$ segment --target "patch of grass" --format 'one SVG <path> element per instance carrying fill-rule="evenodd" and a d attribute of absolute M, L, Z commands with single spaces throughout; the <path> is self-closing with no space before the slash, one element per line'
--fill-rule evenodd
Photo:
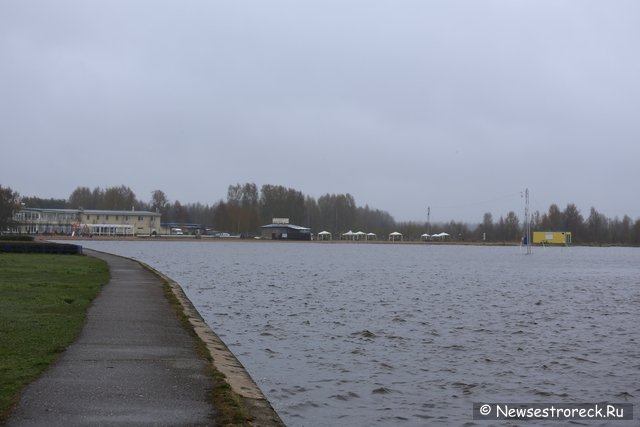
<path fill-rule="evenodd" d="M 108 265 L 104 262 L 93 257 L 69 255 L 0 253 L 0 425 L 6 420 L 11 409 L 18 399 L 23 388 L 38 377 L 77 337 L 85 321 L 87 308 L 105 283 L 109 280 Z"/>

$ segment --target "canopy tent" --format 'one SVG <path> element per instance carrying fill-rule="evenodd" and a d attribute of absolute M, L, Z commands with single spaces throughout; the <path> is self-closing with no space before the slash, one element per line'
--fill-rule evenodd
<path fill-rule="evenodd" d="M 368 233 L 366 237 L 367 237 L 367 240 L 373 240 L 377 239 L 377 235 L 374 233 Z"/>
<path fill-rule="evenodd" d="M 341 236 L 343 240 L 348 240 L 361 241 L 368 240 L 368 236 L 370 235 L 362 231 L 354 232 L 350 230 L 347 232 L 342 234 Z M 375 236 L 375 234 L 372 235 Z"/>
<path fill-rule="evenodd" d="M 350 230 L 347 232 L 342 234 L 342 239 L 347 240 L 354 240 L 355 233 L 354 233 Z"/>
<path fill-rule="evenodd" d="M 441 233 L 435 234 L 430 237 L 442 239 L 451 235 L 445 232 L 443 232 Z"/>
<path fill-rule="evenodd" d="M 427 233 L 421 235 L 421 240 L 425 241 L 430 239 L 430 237 L 433 237 Z"/>
<path fill-rule="evenodd" d="M 330 232 L 326 231 L 320 231 L 317 236 L 317 240 L 330 240 L 332 239 L 332 235 Z"/>
<path fill-rule="evenodd" d="M 403 237 L 403 236 L 401 233 L 397 232 L 393 232 L 389 234 L 389 240 L 392 241 L 401 241 Z"/>

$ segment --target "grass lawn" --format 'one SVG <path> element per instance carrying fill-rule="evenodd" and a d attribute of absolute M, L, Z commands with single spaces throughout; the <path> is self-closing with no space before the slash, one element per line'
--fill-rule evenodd
<path fill-rule="evenodd" d="M 39 376 L 78 335 L 84 323 L 87 308 L 109 278 L 108 265 L 102 261 L 91 257 L 74 255 L 24 254 L 0 253 L 0 425 L 5 421 L 12 406 L 16 403 L 22 389 Z"/>

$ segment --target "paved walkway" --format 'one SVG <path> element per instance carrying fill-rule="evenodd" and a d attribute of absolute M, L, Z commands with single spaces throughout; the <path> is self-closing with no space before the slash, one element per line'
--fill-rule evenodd
<path fill-rule="evenodd" d="M 87 322 L 78 340 L 63 353 L 57 363 L 27 389 L 7 425 L 14 426 L 202 426 L 214 424 L 215 411 L 209 402 L 208 395 L 210 380 L 206 374 L 206 361 L 197 355 L 193 346 L 193 339 L 181 325 L 164 295 L 162 286 L 158 278 L 133 261 L 105 254 L 90 252 L 97 257 L 106 260 L 110 266 L 112 278 L 89 309 Z"/>

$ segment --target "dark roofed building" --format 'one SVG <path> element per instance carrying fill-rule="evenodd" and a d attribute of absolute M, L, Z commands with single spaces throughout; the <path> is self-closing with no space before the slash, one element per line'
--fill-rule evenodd
<path fill-rule="evenodd" d="M 311 240 L 311 233 L 310 228 L 308 228 L 291 224 L 277 223 L 261 226 L 262 234 L 262 239 L 283 240 Z"/>

